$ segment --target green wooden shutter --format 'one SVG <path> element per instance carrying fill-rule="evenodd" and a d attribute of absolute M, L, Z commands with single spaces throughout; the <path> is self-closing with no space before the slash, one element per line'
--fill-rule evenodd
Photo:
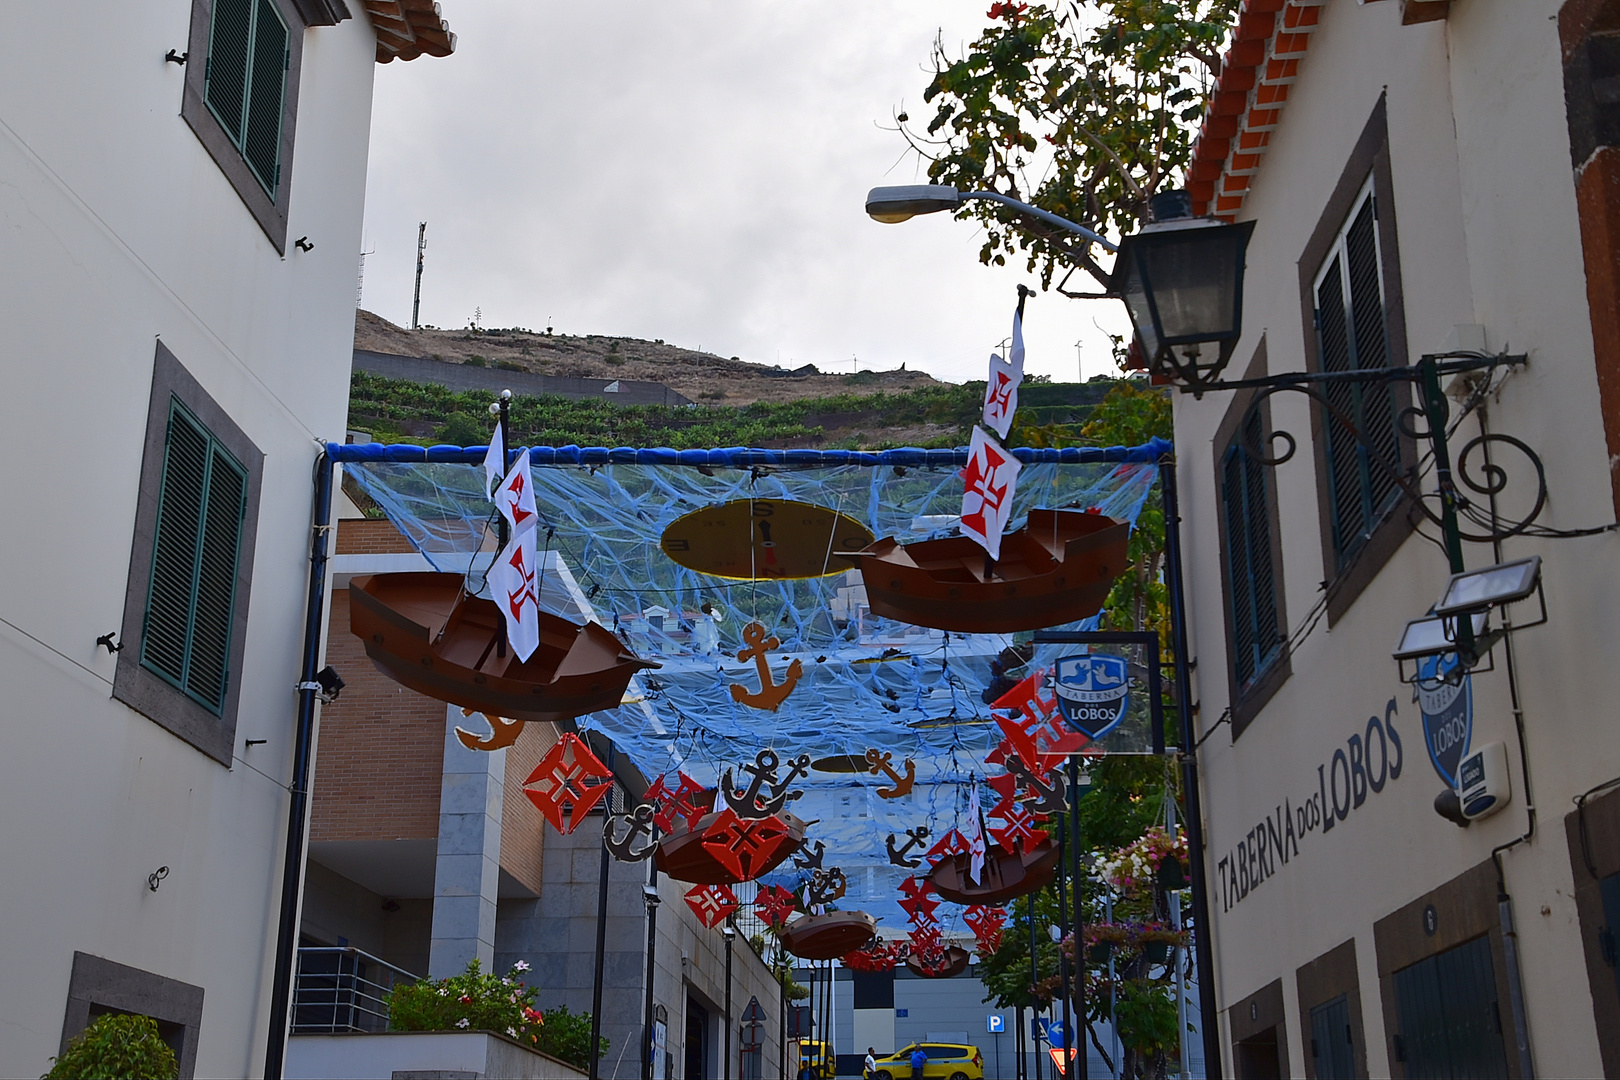
<path fill-rule="evenodd" d="M 250 81 L 246 101 L 246 123 L 242 146 L 244 157 L 273 199 L 278 185 L 279 147 L 288 55 L 288 31 L 273 0 L 256 0 Z"/>
<path fill-rule="evenodd" d="M 1260 445 L 1261 418 L 1256 412 L 1234 438 L 1222 462 L 1222 497 L 1227 556 L 1228 594 L 1233 635 L 1233 665 L 1240 691 L 1265 672 L 1280 653 L 1281 637 L 1277 607 L 1275 566 L 1273 560 L 1269 497 L 1264 466 L 1245 451 L 1245 445 Z"/>
<path fill-rule="evenodd" d="M 252 0 L 215 0 L 212 9 L 204 95 L 208 107 L 234 143 L 240 146 L 244 127 L 244 104 L 248 82 L 249 54 L 252 31 Z"/>
<path fill-rule="evenodd" d="M 142 640 L 142 663 L 213 712 L 220 713 L 226 696 L 235 587 L 246 502 L 247 473 L 177 401 L 171 403 L 148 602 Z"/>
<path fill-rule="evenodd" d="M 205 102 L 273 201 L 279 186 L 280 139 L 290 53 L 290 34 L 274 0 L 214 0 L 204 94 Z"/>

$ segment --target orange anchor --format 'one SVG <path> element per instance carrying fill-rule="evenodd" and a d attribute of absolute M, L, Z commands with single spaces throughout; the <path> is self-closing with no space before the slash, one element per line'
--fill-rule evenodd
<path fill-rule="evenodd" d="M 762 624 L 754 621 L 744 628 L 743 637 L 748 645 L 736 654 L 739 661 L 754 660 L 758 671 L 761 689 L 757 692 L 750 692 L 741 684 L 732 684 L 730 690 L 734 701 L 759 709 L 775 711 L 793 690 L 802 674 L 802 662 L 795 658 L 788 667 L 784 681 L 780 683 L 773 682 L 768 664 L 768 651 L 781 645 L 776 636 L 768 636 Z"/>
<path fill-rule="evenodd" d="M 895 771 L 891 764 L 893 755 L 889 752 L 881 752 L 874 748 L 870 748 L 865 751 L 865 759 L 869 765 L 868 772 L 872 775 L 885 774 L 895 786 L 889 789 L 879 788 L 876 792 L 880 798 L 891 799 L 899 798 L 910 793 L 915 782 L 916 768 L 914 760 L 907 758 L 904 762 L 906 772 L 904 777 Z"/>
<path fill-rule="evenodd" d="M 520 720 L 507 721 L 500 717 L 484 713 L 493 731 L 489 737 L 480 737 L 458 726 L 455 730 L 459 741 L 470 750 L 492 751 L 514 745 L 527 722 Z M 462 708 L 463 717 L 470 717 L 474 710 L 467 708 Z"/>

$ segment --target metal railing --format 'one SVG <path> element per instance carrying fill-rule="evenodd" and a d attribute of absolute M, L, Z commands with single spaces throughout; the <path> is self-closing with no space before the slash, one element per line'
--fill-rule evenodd
<path fill-rule="evenodd" d="M 293 996 L 293 1034 L 387 1031 L 389 1016 L 389 994 L 395 987 L 419 981 L 419 977 L 353 947 L 303 947 L 298 950 L 298 964 Z"/>

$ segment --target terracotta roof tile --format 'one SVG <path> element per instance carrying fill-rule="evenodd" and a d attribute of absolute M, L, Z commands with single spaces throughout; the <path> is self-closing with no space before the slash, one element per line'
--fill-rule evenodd
<path fill-rule="evenodd" d="M 377 36 L 377 61 L 385 64 L 396 59 L 408 61 L 422 55 L 448 56 L 455 50 L 456 38 L 442 16 L 440 6 L 432 0 L 362 0 Z"/>

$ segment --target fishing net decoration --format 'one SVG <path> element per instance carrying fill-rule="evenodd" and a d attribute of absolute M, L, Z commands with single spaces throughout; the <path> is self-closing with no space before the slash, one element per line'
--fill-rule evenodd
<path fill-rule="evenodd" d="M 875 535 L 909 542 L 955 534 L 961 507 L 960 453 L 948 451 L 831 452 L 583 450 L 535 448 L 533 478 L 551 572 L 566 575 L 576 620 L 596 619 L 620 635 L 639 656 L 663 665 L 635 678 L 620 707 L 579 718 L 580 727 L 604 732 L 651 779 L 683 772 L 705 786 L 768 746 L 785 760 L 805 752 L 817 759 L 881 750 L 916 763 L 917 780 L 910 794 L 893 800 L 876 797 L 887 777 L 816 771 L 794 785 L 806 793 L 789 808 L 813 824 L 807 842 L 825 842 L 825 865 L 843 867 L 850 883 L 841 905 L 884 917 L 891 935 L 906 923 L 895 887 L 912 872 L 888 862 L 886 838 L 923 823 L 939 838 L 963 820 L 968 784 L 1000 770 L 982 761 L 1002 736 L 985 703 L 995 661 L 1029 635 L 950 634 L 875 617 L 866 609 L 858 571 L 797 580 L 728 580 L 687 569 L 666 556 L 659 543 L 667 525 L 694 510 L 737 500 L 783 499 L 814 504 L 857 519 Z M 465 574 L 477 587 L 494 554 L 481 448 L 365 446 L 328 446 L 350 477 L 438 570 Z M 1089 508 L 1135 524 L 1170 445 L 1157 439 L 1146 446 L 1098 451 L 1025 451 L 1010 529 L 1021 527 L 1030 508 Z M 764 712 L 734 701 L 730 686 L 759 687 L 755 664 L 737 660 L 744 628 L 755 620 L 780 641 L 767 658 L 777 681 L 796 658 L 803 675 L 777 711 Z M 1146 752 L 1151 744 L 1144 716 L 1106 739 L 1108 752 Z M 1048 666 L 1073 647 L 1026 647 L 1030 668 Z M 795 889 L 804 874 L 790 862 L 761 880 Z M 1063 628 L 1090 629 L 1093 618 Z"/>

